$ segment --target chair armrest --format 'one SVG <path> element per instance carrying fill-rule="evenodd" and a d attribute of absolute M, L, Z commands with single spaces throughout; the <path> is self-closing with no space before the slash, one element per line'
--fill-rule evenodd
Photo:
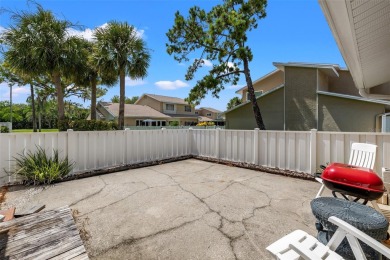
<path fill-rule="evenodd" d="M 376 240 L 361 231 L 344 221 L 334 216 L 333 216 L 328 219 L 329 221 L 330 222 L 334 224 L 343 230 L 347 233 L 355 237 L 368 245 L 380 253 L 388 258 L 390 258 L 390 249 Z"/>

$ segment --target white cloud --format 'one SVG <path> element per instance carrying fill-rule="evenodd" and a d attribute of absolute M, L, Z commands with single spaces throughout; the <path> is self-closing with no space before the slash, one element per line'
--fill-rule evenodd
<path fill-rule="evenodd" d="M 93 35 L 95 31 L 95 29 L 86 28 L 85 30 L 78 30 L 74 28 L 71 28 L 67 29 L 67 31 L 70 36 L 77 36 L 85 39 L 89 41 L 93 41 L 94 39 Z M 144 32 L 146 31 L 142 30 L 138 30 L 136 27 L 135 29 L 139 38 L 145 38 Z M 107 22 L 97 27 L 98 28 L 104 28 L 108 26 Z M 0 29 L 1 31 L 1 27 Z"/>
<path fill-rule="evenodd" d="M 13 98 L 19 98 L 19 100 L 23 98 L 28 99 L 26 98 L 30 95 L 30 91 L 29 87 L 24 87 L 26 86 L 21 87 L 15 86 L 12 89 L 12 94 Z M 0 86 L 1 88 L 6 87 L 7 90 L 2 94 L 2 97 L 5 98 L 9 98 L 10 94 L 10 89 L 6 83 L 2 83 Z"/>
<path fill-rule="evenodd" d="M 239 89 L 245 86 L 246 85 L 231 85 L 233 86 L 229 86 L 228 89 Z"/>
<path fill-rule="evenodd" d="M 129 87 L 130 85 L 130 87 L 143 85 L 147 84 L 147 82 L 142 80 L 134 80 L 129 77 L 125 77 L 125 86 Z"/>
<path fill-rule="evenodd" d="M 206 59 L 202 59 L 204 63 L 203 62 L 203 66 L 210 67 L 212 67 L 214 65 L 211 63 L 212 62 Z"/>
<path fill-rule="evenodd" d="M 78 30 L 73 28 L 71 28 L 67 29 L 67 31 L 70 36 L 77 36 L 81 38 L 83 38 L 89 41 L 91 41 L 93 40 L 93 36 L 94 30 L 88 28 L 83 31 Z"/>
<path fill-rule="evenodd" d="M 201 59 L 203 62 L 203 64 L 201 64 L 201 67 L 205 66 L 206 67 L 212 67 L 213 65 L 211 61 L 206 59 Z M 198 59 L 194 59 L 193 61 L 200 60 Z"/>
<path fill-rule="evenodd" d="M 175 80 L 177 81 L 161 81 L 155 82 L 155 85 L 161 89 L 168 90 L 175 90 L 181 88 L 187 87 L 190 86 L 186 83 L 180 80 Z"/>

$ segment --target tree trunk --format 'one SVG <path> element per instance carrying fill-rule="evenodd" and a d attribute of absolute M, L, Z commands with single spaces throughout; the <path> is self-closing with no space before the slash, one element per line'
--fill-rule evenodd
<path fill-rule="evenodd" d="M 61 83 L 61 79 L 60 74 L 59 72 L 53 72 L 52 76 L 56 89 L 57 97 L 58 115 L 58 122 L 62 121 L 65 119 L 64 100 L 64 95 Z"/>
<path fill-rule="evenodd" d="M 97 115 L 96 114 L 96 104 L 97 100 L 96 96 L 97 88 L 97 81 L 95 77 L 91 80 L 91 120 L 96 120 Z"/>
<path fill-rule="evenodd" d="M 120 130 L 124 130 L 124 113 L 125 95 L 125 73 L 126 72 L 122 71 L 120 73 L 120 94 L 119 111 L 118 122 L 118 126 Z"/>
<path fill-rule="evenodd" d="M 32 120 L 33 128 L 33 132 L 37 132 L 36 115 L 35 103 L 34 88 L 32 84 L 30 83 L 31 100 L 32 108 Z"/>
<path fill-rule="evenodd" d="M 262 117 L 260 109 L 257 103 L 253 86 L 252 81 L 250 74 L 249 65 L 248 59 L 244 58 L 243 61 L 244 68 L 244 72 L 248 89 L 249 97 L 250 101 L 251 101 L 254 114 L 256 122 L 257 125 L 260 130 L 266 130 Z"/>
<path fill-rule="evenodd" d="M 38 99 L 37 97 L 38 103 L 38 131 L 41 132 L 42 120 L 42 101 L 38 93 Z"/>

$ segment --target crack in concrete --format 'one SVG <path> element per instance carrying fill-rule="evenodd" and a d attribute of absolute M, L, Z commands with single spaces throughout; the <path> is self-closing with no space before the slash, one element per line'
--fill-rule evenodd
<path fill-rule="evenodd" d="M 158 235 L 170 232 L 184 227 L 188 225 L 196 222 L 202 219 L 202 217 L 201 217 L 194 220 L 188 221 L 181 224 L 177 226 L 159 231 L 142 237 L 138 237 L 134 238 L 132 237 L 121 242 L 113 246 L 102 251 L 95 255 L 92 252 L 91 255 L 96 256 L 102 255 L 103 254 L 111 250 L 113 250 L 117 249 L 122 246 L 126 245 L 130 245 L 135 243 L 143 239 L 153 238 L 154 237 Z"/>
<path fill-rule="evenodd" d="M 143 183 L 147 188 L 135 192 L 119 200 L 79 216 L 81 217 L 99 210 L 106 208 L 126 199 L 142 191 L 155 188 L 171 186 L 178 186 L 183 191 L 190 194 L 194 197 L 208 209 L 200 218 L 190 221 L 168 229 L 161 230 L 155 233 L 142 237 L 134 238 L 130 238 L 116 245 L 107 249 L 95 256 L 103 254 L 109 250 L 118 248 L 124 245 L 130 245 L 142 239 L 147 239 L 168 232 L 173 231 L 195 222 L 203 219 L 203 222 L 208 226 L 216 230 L 229 241 L 229 246 L 234 257 L 239 259 L 234 247 L 235 242 L 246 234 L 248 236 L 248 229 L 246 221 L 254 217 L 257 210 L 259 210 L 270 207 L 273 199 L 265 192 L 244 184 L 243 182 L 251 180 L 262 176 L 255 176 L 241 180 L 225 181 L 220 180 L 203 182 L 193 183 L 180 183 L 172 176 L 168 173 L 161 172 L 152 168 L 145 168 L 149 170 L 167 177 L 176 184 L 172 185 L 156 186 L 152 187 L 141 181 L 138 183 Z M 221 215 L 220 211 L 212 209 L 205 200 L 226 190 L 234 184 L 239 184 L 245 187 L 265 195 L 268 199 L 268 203 L 269 204 L 257 207 L 253 207 L 252 211 L 248 217 L 244 218 L 240 221 L 231 220 Z M 221 190 L 210 195 L 204 198 L 198 196 L 189 190 L 185 189 L 182 184 L 189 184 L 216 183 L 215 182 L 229 183 L 226 187 Z M 244 230 L 242 235 L 237 236 L 233 236 L 223 231 L 224 225 L 223 220 L 231 224 L 242 223 Z M 217 227 L 208 224 L 207 222 L 203 217 L 209 213 L 216 213 L 219 218 L 219 226 Z M 211 164 L 210 166 L 198 171 L 190 173 L 192 174 L 202 172 L 216 166 Z"/>
<path fill-rule="evenodd" d="M 189 193 L 197 199 L 204 205 L 208 208 L 208 212 L 206 212 L 202 215 L 202 219 L 207 213 L 211 213 L 211 212 L 215 213 L 219 216 L 220 220 L 219 219 L 220 223 L 218 227 L 218 228 L 212 226 L 205 222 L 209 227 L 215 229 L 220 232 L 220 234 L 226 238 L 229 242 L 229 245 L 234 256 L 236 260 L 238 259 L 238 257 L 234 249 L 234 247 L 233 243 L 238 239 L 244 235 L 242 235 L 237 237 L 233 237 L 223 231 L 223 221 L 221 220 L 224 220 L 231 223 L 242 223 L 245 229 L 245 227 L 243 221 L 232 221 L 221 215 L 221 212 L 218 211 L 213 209 L 209 206 L 205 200 L 199 197 L 192 192 L 182 187 L 180 183 L 179 183 L 171 176 L 169 174 L 163 173 L 153 169 L 153 171 L 168 177 L 169 178 L 175 183 L 176 183 L 179 188 L 185 192 Z M 227 187 L 222 190 L 224 190 L 236 183 L 241 184 L 240 182 L 235 181 L 231 181 Z M 205 170 L 210 168 L 212 167 L 207 167 L 209 168 L 203 169 Z M 223 191 L 220 191 L 215 194 L 222 192 Z M 269 198 L 267 194 L 266 193 L 267 198 Z M 257 208 L 252 211 L 254 212 Z M 252 178 L 248 178 L 250 179 L 254 178 L 253 176 Z"/>
<path fill-rule="evenodd" d="M 71 203 L 69 206 L 70 207 L 71 207 L 81 202 L 82 201 L 83 201 L 92 197 L 100 193 L 107 185 L 107 183 L 100 177 L 102 176 L 98 176 L 99 179 L 103 182 L 104 186 L 102 188 L 95 192 L 80 199 L 76 201 Z"/>

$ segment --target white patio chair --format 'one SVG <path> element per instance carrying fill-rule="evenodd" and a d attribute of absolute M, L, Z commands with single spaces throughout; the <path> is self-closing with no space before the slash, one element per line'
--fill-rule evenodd
<path fill-rule="evenodd" d="M 359 240 L 363 242 L 384 256 L 390 259 L 390 249 L 361 231 L 337 217 L 331 216 L 328 221 L 339 227 L 326 246 L 324 245 L 314 237 L 301 230 L 294 231 L 278 240 L 266 248 L 271 253 L 278 259 L 283 260 L 292 259 L 296 260 L 300 259 L 313 260 L 321 260 L 325 259 L 327 260 L 344 259 L 339 255 L 335 251 L 345 237 L 346 237 L 356 259 L 366 259 L 362 249 L 358 241 Z"/>
<path fill-rule="evenodd" d="M 376 150 L 377 146 L 372 144 L 360 143 L 353 143 L 351 147 L 351 151 L 349 160 L 348 164 L 361 167 L 372 169 L 374 168 L 375 161 L 376 155 Z M 315 178 L 318 182 L 322 184 L 316 196 L 316 198 L 320 197 L 325 189 L 325 185 L 323 183 L 322 179 L 317 177 L 318 178 Z"/>

